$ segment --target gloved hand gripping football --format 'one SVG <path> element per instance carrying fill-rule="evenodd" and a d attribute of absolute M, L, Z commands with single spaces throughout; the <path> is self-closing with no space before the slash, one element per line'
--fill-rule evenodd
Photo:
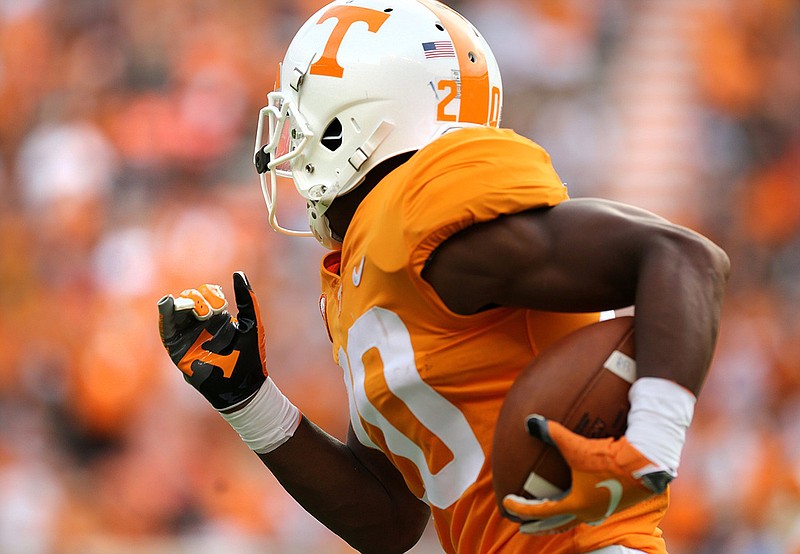
<path fill-rule="evenodd" d="M 521 532 L 531 534 L 550 534 L 563 532 L 581 523 L 597 525 L 612 515 L 664 491 L 672 478 L 669 473 L 656 466 L 627 441 L 624 436 L 619 439 L 589 439 L 576 434 L 556 422 L 535 415 L 528 418 L 527 425 L 531 435 L 558 448 L 571 469 L 572 485 L 562 497 L 555 499 L 529 499 L 514 495 L 507 495 L 503 501 L 503 506 L 508 512 L 524 521 L 520 528 Z"/>
<path fill-rule="evenodd" d="M 162 343 L 175 364 L 184 374 L 184 378 L 193 386 L 218 410 L 224 411 L 245 401 L 256 393 L 268 375 L 265 360 L 265 341 L 257 299 L 244 273 L 235 272 L 233 278 L 238 314 L 235 318 L 227 311 L 228 302 L 219 286 L 206 284 L 194 289 L 185 290 L 176 299 L 171 295 L 164 296 L 158 303 L 159 327 Z"/>

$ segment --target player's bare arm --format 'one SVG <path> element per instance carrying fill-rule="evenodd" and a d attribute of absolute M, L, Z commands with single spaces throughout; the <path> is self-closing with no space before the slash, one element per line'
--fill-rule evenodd
<path fill-rule="evenodd" d="M 221 287 L 209 284 L 184 291 L 176 297 L 167 294 L 159 302 L 159 328 L 163 344 L 187 381 L 201 393 L 233 427 L 293 497 L 312 515 L 361 552 L 389 553 L 405 551 L 418 541 L 430 517 L 430 509 L 409 491 L 401 475 L 382 453 L 361 445 L 351 430 L 345 445 L 307 420 L 268 377 L 265 340 L 258 301 L 244 273 L 238 272 L 234 275 L 237 315 L 233 317 Z"/>
<path fill-rule="evenodd" d="M 529 211 L 470 228 L 449 239 L 436 252 L 426 269 L 425 276 L 449 308 L 460 314 L 469 314 L 493 306 L 515 306 L 548 311 L 598 311 L 636 305 L 637 358 L 640 377 L 651 376 L 670 379 L 697 394 L 706 375 L 716 337 L 723 288 L 729 269 L 729 261 L 724 252 L 704 237 L 638 208 L 605 200 L 575 199 L 552 208 Z"/>
<path fill-rule="evenodd" d="M 381 452 L 361 445 L 350 427 L 346 445 L 329 435 L 305 418 L 292 438 L 279 448 L 267 454 L 259 454 L 260 458 L 285 488 L 306 510 L 359 551 L 379 553 L 404 552 L 412 547 L 419 539 L 430 517 L 430 508 L 410 492 L 399 472 Z"/>
<path fill-rule="evenodd" d="M 702 236 L 637 208 L 601 200 L 584 199 L 565 202 L 549 209 L 533 210 L 472 227 L 446 241 L 430 260 L 425 276 L 446 304 L 457 313 L 470 314 L 492 306 L 512 306 L 562 312 L 610 310 L 636 305 L 635 335 L 637 358 L 637 378 L 629 392 L 630 405 L 625 436 L 612 441 L 586 439 L 553 422 L 534 415 L 527 421 L 531 435 L 558 448 L 571 467 L 572 485 L 565 495 L 552 499 L 529 499 L 510 493 L 503 501 L 504 510 L 523 521 L 523 533 L 546 534 L 566 531 L 581 523 L 599 524 L 613 514 L 663 492 L 676 475 L 686 434 L 692 420 L 696 398 L 705 378 L 715 345 L 723 288 L 729 272 L 729 261 L 724 252 Z M 610 495 L 604 491 L 607 486 L 615 490 Z"/>

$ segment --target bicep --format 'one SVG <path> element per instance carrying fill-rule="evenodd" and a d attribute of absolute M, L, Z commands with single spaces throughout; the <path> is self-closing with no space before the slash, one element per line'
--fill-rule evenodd
<path fill-rule="evenodd" d="M 705 377 L 716 340 L 723 291 L 729 270 L 728 256 L 709 240 L 698 234 L 637 208 L 602 200 L 572 200 L 548 209 L 522 213 L 475 226 L 449 239 L 440 246 L 424 275 L 448 307 L 456 313 L 467 315 L 489 306 L 513 306 L 545 311 L 584 312 L 616 309 L 635 304 L 637 368 L 640 377 L 650 376 L 671 379 L 697 394 Z"/>
<path fill-rule="evenodd" d="M 551 208 L 532 210 L 471 227 L 449 239 L 438 249 L 425 275 L 444 302 L 456 313 L 467 314 L 492 305 L 522 307 L 546 311 L 583 312 L 617 309 L 633 304 L 636 295 L 637 279 L 643 258 L 655 236 L 674 231 L 675 226 L 649 212 L 631 206 L 603 200 L 572 200 Z"/>

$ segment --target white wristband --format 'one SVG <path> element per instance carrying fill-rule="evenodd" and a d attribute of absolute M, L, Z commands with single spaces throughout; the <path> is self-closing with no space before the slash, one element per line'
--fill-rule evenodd
<path fill-rule="evenodd" d="M 249 448 L 257 453 L 262 454 L 272 451 L 292 437 L 301 420 L 301 413 L 278 388 L 268 376 L 265 381 L 249 403 L 243 409 L 229 413 L 221 413 L 222 417 L 238 432 L 242 440 L 247 444 Z"/>
<path fill-rule="evenodd" d="M 687 430 L 692 420 L 696 398 L 691 392 L 674 382 L 666 379 L 645 377 L 638 379 L 632 384 L 629 395 L 631 407 L 628 417 L 628 426 L 625 435 L 628 441 L 632 445 L 654 464 L 657 470 L 663 470 L 676 477 L 681 453 L 685 440 Z"/>

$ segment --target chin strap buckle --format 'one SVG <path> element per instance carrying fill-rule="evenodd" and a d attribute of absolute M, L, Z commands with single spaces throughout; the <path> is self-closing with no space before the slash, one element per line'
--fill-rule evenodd
<path fill-rule="evenodd" d="M 353 155 L 347 160 L 355 171 L 359 171 L 362 166 L 389 135 L 396 125 L 383 120 L 372 134 L 361 146 L 357 148 Z"/>

